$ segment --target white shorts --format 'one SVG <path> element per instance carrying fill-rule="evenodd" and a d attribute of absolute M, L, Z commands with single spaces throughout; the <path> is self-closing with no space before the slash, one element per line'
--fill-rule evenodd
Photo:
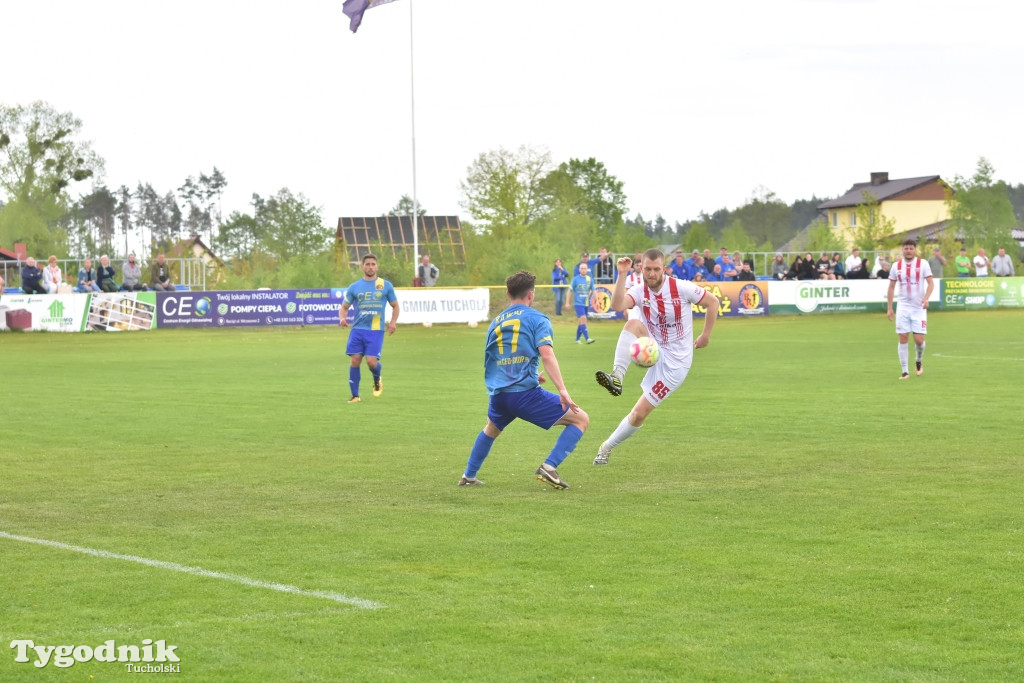
<path fill-rule="evenodd" d="M 655 407 L 682 385 L 690 368 L 679 363 L 668 355 L 663 353 L 660 359 L 655 365 L 648 369 L 641 384 L 644 396 Z"/>
<path fill-rule="evenodd" d="M 906 306 L 902 306 L 897 309 L 895 317 L 896 331 L 897 334 L 926 334 L 927 320 L 927 310 L 922 308 L 913 308 Z"/>

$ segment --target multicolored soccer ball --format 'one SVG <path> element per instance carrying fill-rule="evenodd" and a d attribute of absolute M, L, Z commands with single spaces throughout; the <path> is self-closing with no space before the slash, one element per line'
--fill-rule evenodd
<path fill-rule="evenodd" d="M 658 360 L 660 356 L 660 346 L 656 341 L 648 337 L 639 337 L 630 345 L 630 356 L 633 362 L 638 366 L 647 368 L 653 366 Z"/>

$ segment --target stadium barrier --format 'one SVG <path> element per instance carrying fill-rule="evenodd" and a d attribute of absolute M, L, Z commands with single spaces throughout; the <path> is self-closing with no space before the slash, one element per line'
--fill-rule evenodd
<path fill-rule="evenodd" d="M 33 295 L 5 293 L 0 299 L 0 330 L 47 331 L 134 331 L 161 328 L 206 327 L 337 325 L 345 288 L 287 290 L 198 291 Z M 785 314 L 817 314 L 885 312 L 888 280 L 815 281 L 713 282 L 702 285 L 720 301 L 720 315 L 727 318 Z M 504 286 L 395 289 L 402 308 L 399 324 L 486 323 L 507 305 Z M 965 310 L 1001 307 L 1024 307 L 1024 277 L 940 279 L 929 301 L 939 310 Z M 610 308 L 611 286 L 599 285 L 588 312 L 595 319 L 622 318 Z M 538 285 L 535 307 L 553 317 L 554 299 L 551 285 Z M 576 317 L 570 301 L 562 310 L 562 321 Z M 704 309 L 694 306 L 694 315 L 704 315 Z"/>

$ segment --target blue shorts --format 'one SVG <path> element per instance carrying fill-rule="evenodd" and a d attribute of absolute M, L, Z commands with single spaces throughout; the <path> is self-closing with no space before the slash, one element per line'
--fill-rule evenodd
<path fill-rule="evenodd" d="M 576 304 L 575 307 L 575 312 L 578 317 L 586 317 L 588 314 L 588 306 L 584 305 L 580 305 Z"/>
<path fill-rule="evenodd" d="M 384 330 L 370 330 L 358 328 L 353 328 L 350 333 L 346 349 L 346 355 L 352 355 L 359 354 L 365 356 L 371 356 L 380 359 L 384 338 Z"/>
<path fill-rule="evenodd" d="M 489 397 L 488 418 L 501 431 L 516 419 L 520 418 L 546 430 L 550 428 L 568 412 L 561 404 L 559 395 L 547 391 L 539 387 L 527 391 L 499 393 Z"/>

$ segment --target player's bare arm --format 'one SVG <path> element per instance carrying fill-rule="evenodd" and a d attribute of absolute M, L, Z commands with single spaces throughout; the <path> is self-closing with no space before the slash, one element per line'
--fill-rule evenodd
<path fill-rule="evenodd" d="M 340 322 L 339 320 L 340 327 L 345 328 L 348 326 L 347 314 L 350 307 L 349 302 L 344 302 L 339 310 L 339 314 Z"/>
<path fill-rule="evenodd" d="M 619 275 L 614 285 L 610 305 L 612 309 L 618 312 L 625 311 L 627 307 L 626 303 L 625 284 L 628 274 L 632 267 L 632 259 L 628 257 L 622 257 L 617 260 L 616 266 Z"/>
<path fill-rule="evenodd" d="M 715 325 L 718 315 L 720 307 L 720 303 L 716 296 L 706 290 L 700 304 L 706 308 L 703 330 L 699 337 L 694 341 L 694 348 L 705 348 L 709 343 L 711 333 Z"/>
<path fill-rule="evenodd" d="M 570 397 L 564 385 L 562 375 L 561 377 L 560 368 L 553 349 L 550 345 L 545 344 L 539 347 L 538 351 L 544 364 L 544 368 L 549 378 L 554 384 L 558 391 L 561 401 L 562 407 L 569 409 L 576 414 L 580 411 L 579 407 Z"/>
<path fill-rule="evenodd" d="M 934 288 L 934 282 L 933 277 L 927 277 L 927 287 L 922 302 L 922 308 L 927 309 L 929 304 L 929 300 Z"/>
<path fill-rule="evenodd" d="M 397 300 L 391 303 L 392 309 L 392 315 L 387 327 L 388 334 L 389 336 L 393 335 L 396 330 L 397 323 L 400 312 L 400 307 Z"/>

